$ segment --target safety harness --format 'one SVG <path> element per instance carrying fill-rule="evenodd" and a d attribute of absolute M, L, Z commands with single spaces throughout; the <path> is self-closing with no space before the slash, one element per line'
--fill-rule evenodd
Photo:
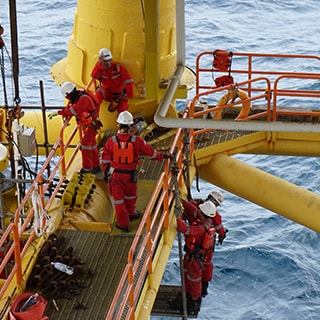
<path fill-rule="evenodd" d="M 94 95 L 89 91 L 84 89 L 85 90 L 79 90 L 80 93 L 78 99 L 79 99 L 84 95 L 86 95 L 90 97 L 93 102 L 95 106 L 95 109 L 91 112 L 84 112 L 76 117 L 76 122 L 81 125 L 84 126 L 88 126 L 92 124 L 92 125 L 96 127 L 99 121 L 99 127 L 103 126 L 99 120 L 98 116 L 94 117 L 94 114 L 97 113 L 97 110 L 99 106 Z"/>
<path fill-rule="evenodd" d="M 133 136 L 129 137 L 128 141 L 120 141 L 118 137 L 114 135 L 113 140 L 113 161 L 118 164 L 130 164 L 134 162 L 135 161 L 134 152 L 134 145 L 132 141 L 133 140 Z"/>
<path fill-rule="evenodd" d="M 199 261 L 205 261 L 206 256 L 208 252 L 213 250 L 214 246 L 215 234 L 215 229 L 209 222 L 203 223 L 200 222 L 200 220 L 197 220 L 193 222 L 191 226 L 196 225 L 202 225 L 205 229 L 205 233 L 203 241 L 201 245 L 197 244 L 196 241 L 195 237 L 189 234 L 186 236 L 185 243 L 185 249 L 188 255 L 193 257 L 195 258 Z"/>
<path fill-rule="evenodd" d="M 120 64 L 118 63 L 113 66 L 111 81 L 112 80 L 120 75 Z M 103 86 L 102 82 L 104 81 L 101 79 L 105 79 L 106 80 L 110 78 L 108 76 L 103 74 L 104 73 L 100 73 L 99 84 L 100 88 L 101 87 Z"/>

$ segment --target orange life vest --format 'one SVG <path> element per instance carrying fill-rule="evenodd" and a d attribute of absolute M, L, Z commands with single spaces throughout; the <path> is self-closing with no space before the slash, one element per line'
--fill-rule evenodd
<path fill-rule="evenodd" d="M 201 245 L 197 244 L 196 245 L 196 240 L 194 236 L 188 234 L 185 239 L 185 243 L 188 253 L 198 255 L 202 255 L 206 253 L 207 251 L 212 250 L 214 246 L 215 234 L 215 229 L 211 224 L 207 223 L 203 224 L 202 224 L 206 231 L 204 237 L 203 241 Z M 196 220 L 196 221 L 191 224 L 193 225 L 198 225 L 200 224 L 200 220 Z"/>
<path fill-rule="evenodd" d="M 231 75 L 231 66 L 233 53 L 223 50 L 215 50 L 213 53 L 213 61 L 212 65 L 213 67 L 213 71 L 221 72 L 225 72 L 227 71 L 230 73 L 227 75 L 223 75 L 216 78 L 214 80 L 216 87 L 220 87 L 229 85 L 234 83 L 234 79 Z"/>
<path fill-rule="evenodd" d="M 210 250 L 214 247 L 215 233 L 215 229 L 213 226 L 209 225 L 204 225 L 206 231 L 202 246 L 202 249 L 206 251 L 209 250 Z"/>
<path fill-rule="evenodd" d="M 99 105 L 97 100 L 94 94 L 94 93 L 91 92 L 91 91 L 84 89 L 79 89 L 79 90 L 81 93 L 81 95 L 84 94 L 88 95 L 92 100 L 95 106 L 96 107 L 100 106 Z"/>
<path fill-rule="evenodd" d="M 213 66 L 216 71 L 229 71 L 231 67 L 231 65 L 233 53 L 223 50 L 215 50 L 213 54 L 214 59 L 213 60 Z"/>
<path fill-rule="evenodd" d="M 93 121 L 91 114 L 87 113 L 89 112 L 85 112 L 81 114 L 81 115 L 76 118 L 76 122 L 81 125 L 82 125 L 82 126 L 91 124 Z"/>
<path fill-rule="evenodd" d="M 113 140 L 114 141 L 113 148 L 113 161 L 119 164 L 129 164 L 133 163 L 135 159 L 134 156 L 134 145 L 132 141 L 132 137 L 131 135 L 128 141 L 120 141 L 118 137 L 114 135 Z"/>
<path fill-rule="evenodd" d="M 224 75 L 219 77 L 218 77 L 214 80 L 216 85 L 216 87 L 220 87 L 229 85 L 234 83 L 234 80 L 232 76 L 230 75 Z"/>
<path fill-rule="evenodd" d="M 95 119 L 93 119 L 93 116 L 96 112 L 96 119 L 98 115 L 95 109 L 91 112 L 84 112 L 76 117 L 76 122 L 81 125 L 84 126 L 92 124 Z M 78 91 L 80 91 L 79 99 L 84 94 L 90 97 L 94 104 L 96 109 L 98 110 L 98 106 L 99 106 L 95 97 L 93 93 L 88 90 L 84 89 Z"/>

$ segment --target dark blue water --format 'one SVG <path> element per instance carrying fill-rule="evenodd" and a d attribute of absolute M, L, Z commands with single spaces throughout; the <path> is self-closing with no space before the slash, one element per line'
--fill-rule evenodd
<path fill-rule="evenodd" d="M 209 288 L 209 295 L 205 298 L 198 319 L 243 320 L 320 320 L 320 254 L 320 239 L 319 234 L 225 191 L 225 200 L 220 212 L 223 216 L 225 225 L 229 230 L 228 236 L 223 245 L 217 247 L 214 257 L 215 270 L 213 280 Z M 319 13 L 319 0 L 294 1 L 286 0 L 273 1 L 247 0 L 238 1 L 222 0 L 208 0 L 204 1 L 186 0 L 186 38 L 187 65 L 194 69 L 196 55 L 202 51 L 220 49 L 235 51 L 314 54 L 319 55 L 319 36 L 320 32 Z M 47 105 L 60 105 L 62 101 L 60 92 L 50 77 L 50 66 L 67 55 L 67 38 L 72 31 L 75 1 L 18 0 L 21 99 L 24 105 L 39 104 L 40 100 L 39 87 L 39 80 L 43 80 Z M 251 155 L 238 155 L 237 158 L 250 164 L 312 191 L 318 193 L 320 188 L 320 180 L 319 176 L 320 162 L 318 158 L 278 157 Z M 170 258 L 163 282 L 176 284 L 179 277 L 179 262 L 177 248 Z M 193 188 L 192 193 L 194 197 L 204 197 L 215 187 L 201 180 L 199 193 Z M 7 3 L 0 11 L 0 22 L 9 34 Z M 308 66 L 310 72 L 318 72 L 319 66 Z M 154 320 L 160 317 L 150 317 Z"/>

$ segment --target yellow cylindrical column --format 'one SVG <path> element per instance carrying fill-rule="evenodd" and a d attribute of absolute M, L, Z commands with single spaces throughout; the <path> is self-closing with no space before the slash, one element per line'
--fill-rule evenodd
<path fill-rule="evenodd" d="M 207 181 L 237 195 L 294 221 L 320 233 L 320 196 L 286 181 L 265 172 L 226 155 L 219 154 L 214 156 L 208 164 L 199 168 L 200 177 L 202 177 Z"/>
<path fill-rule="evenodd" d="M 97 59 L 98 52 L 100 48 L 105 47 L 110 49 L 113 55 L 114 61 L 118 62 L 124 65 L 132 75 L 136 83 L 145 78 L 145 59 L 146 39 L 145 35 L 146 29 L 155 27 L 146 25 L 144 7 L 141 1 L 111 0 L 94 0 L 90 1 L 84 0 L 78 0 L 78 4 L 75 12 L 74 27 L 72 34 L 69 38 L 68 45 L 68 57 L 61 62 L 62 66 L 58 63 L 52 70 L 53 77 L 57 83 L 60 76 L 63 82 L 63 77 L 75 82 L 78 86 L 83 87 L 90 81 L 90 73 Z M 160 14 L 158 15 L 159 33 L 159 39 L 150 39 L 150 41 L 159 41 L 159 52 L 160 56 L 157 62 L 160 63 L 160 79 L 166 79 L 170 76 L 175 65 L 176 50 L 175 33 L 175 0 L 165 0 L 160 2 Z M 64 68 L 64 72 L 61 72 L 60 68 Z M 159 0 L 152 0 L 150 1 L 156 2 Z"/>
<path fill-rule="evenodd" d="M 66 81 L 72 81 L 79 87 L 85 87 L 90 80 L 91 71 L 98 58 L 99 49 L 105 47 L 110 49 L 113 55 L 113 60 L 123 65 L 131 74 L 136 84 L 134 98 L 129 100 L 129 112 L 142 114 L 148 122 L 152 121 L 157 107 L 163 93 L 160 88 L 160 80 L 168 80 L 171 76 L 176 64 L 176 27 L 175 0 L 149 0 L 144 6 L 142 1 L 110 0 L 79 0 L 75 13 L 73 32 L 68 41 L 68 56 L 55 64 L 51 69 L 51 75 L 54 81 L 59 85 Z M 108 102 L 103 102 L 100 111 L 100 118 L 104 124 L 103 130 L 116 129 L 116 114 L 107 112 Z M 170 108 L 170 116 L 177 116 L 176 108 Z"/>

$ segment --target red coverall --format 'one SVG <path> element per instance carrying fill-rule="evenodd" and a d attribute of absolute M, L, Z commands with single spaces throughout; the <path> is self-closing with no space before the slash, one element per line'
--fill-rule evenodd
<path fill-rule="evenodd" d="M 137 195 L 137 181 L 132 181 L 132 177 L 139 162 L 140 155 L 143 154 L 147 156 L 152 160 L 156 160 L 161 161 L 164 157 L 165 154 L 154 149 L 143 139 L 139 136 L 132 135 L 128 133 L 119 133 L 115 136 L 109 138 L 104 147 L 102 155 L 102 168 L 105 174 L 113 172 L 108 184 L 108 189 L 110 194 L 113 198 L 115 209 L 118 227 L 125 228 L 129 226 L 130 216 L 135 215 Z M 114 144 L 119 144 L 115 138 L 118 137 L 119 141 L 124 143 L 125 146 L 130 138 L 133 145 L 134 160 L 130 163 L 119 163 L 114 157 Z"/>
<path fill-rule="evenodd" d="M 196 301 L 201 298 L 202 294 L 202 282 L 203 274 L 206 270 L 202 270 L 200 263 L 194 257 L 194 256 L 187 251 L 185 255 L 183 260 L 184 266 L 184 275 L 185 279 L 186 293 L 190 295 L 193 300 Z M 211 219 L 209 218 L 204 219 L 190 225 L 180 218 L 177 218 L 177 227 L 180 232 L 186 236 L 192 236 L 195 241 L 195 245 L 200 248 L 201 248 L 204 241 L 206 230 L 203 224 L 211 225 Z"/>
<path fill-rule="evenodd" d="M 184 209 L 183 217 L 187 219 L 190 224 L 191 224 L 197 219 L 199 219 L 200 210 L 198 207 L 198 203 L 194 201 L 182 201 L 182 202 Z M 207 251 L 207 258 L 203 265 L 205 269 L 203 273 L 202 282 L 210 282 L 212 279 L 213 272 L 214 266 L 212 262 L 213 251 L 209 251 L 208 253 Z M 216 231 L 220 236 L 225 235 L 225 229 L 222 222 L 222 217 L 219 213 L 218 211 L 217 211 L 215 216 L 211 218 L 212 225 L 215 227 Z"/>
<path fill-rule="evenodd" d="M 95 123 L 82 125 L 81 117 L 83 114 L 88 113 L 91 117 L 94 122 L 99 121 L 98 114 L 99 106 L 96 102 L 92 96 L 84 91 L 78 91 L 78 97 L 74 103 L 69 102 L 67 106 L 63 109 L 57 112 L 64 117 L 70 117 L 75 116 L 77 123 L 81 125 L 84 133 L 82 138 L 80 142 L 81 143 L 82 163 L 82 168 L 89 169 L 96 168 L 100 166 L 98 150 L 96 142 L 97 126 L 92 125 Z"/>
<path fill-rule="evenodd" d="M 117 107 L 117 112 L 128 111 L 128 102 L 127 98 L 132 98 L 134 95 L 134 82 L 132 77 L 126 69 L 122 65 L 112 62 L 111 66 L 107 69 L 98 62 L 97 61 L 91 73 L 92 78 L 100 81 L 100 85 L 97 89 L 95 94 L 99 104 L 104 100 L 110 101 L 115 98 L 118 98 L 119 100 Z"/>

